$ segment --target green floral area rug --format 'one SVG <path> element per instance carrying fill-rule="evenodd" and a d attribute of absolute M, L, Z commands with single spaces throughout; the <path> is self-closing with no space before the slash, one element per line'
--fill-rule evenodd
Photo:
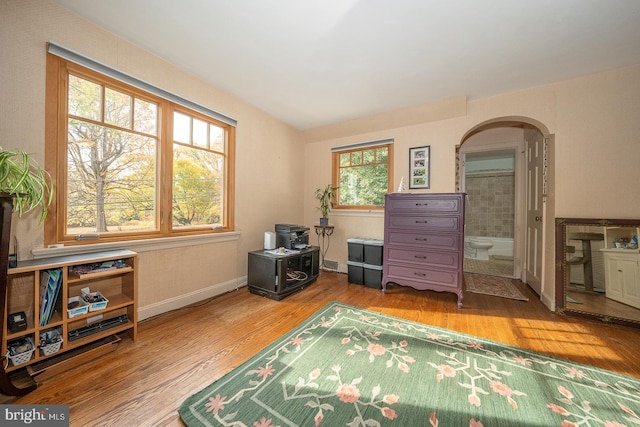
<path fill-rule="evenodd" d="M 186 400 L 178 411 L 187 426 L 364 426 L 368 427 L 381 426 L 623 426 L 640 425 L 640 380 L 610 372 L 487 340 L 338 303 L 331 303 L 248 361 Z"/>

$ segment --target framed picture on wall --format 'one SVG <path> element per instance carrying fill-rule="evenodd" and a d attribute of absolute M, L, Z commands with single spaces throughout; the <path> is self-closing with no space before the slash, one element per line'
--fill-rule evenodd
<path fill-rule="evenodd" d="M 414 147 L 409 149 L 409 160 L 410 164 L 409 173 L 409 189 L 430 189 L 430 146 L 424 146 L 422 147 Z"/>

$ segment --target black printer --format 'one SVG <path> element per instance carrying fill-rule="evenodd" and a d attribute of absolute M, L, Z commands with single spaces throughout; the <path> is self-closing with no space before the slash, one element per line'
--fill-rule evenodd
<path fill-rule="evenodd" d="M 300 250 L 309 247 L 309 233 L 308 235 L 309 228 L 300 225 L 288 224 L 275 224 L 276 240 L 276 247 L 278 248 L 282 247 L 289 249 Z"/>

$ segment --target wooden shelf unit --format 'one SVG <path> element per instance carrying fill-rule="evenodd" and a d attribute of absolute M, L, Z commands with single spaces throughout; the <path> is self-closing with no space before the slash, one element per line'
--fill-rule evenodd
<path fill-rule="evenodd" d="M 126 333 L 135 341 L 137 334 L 137 253 L 127 250 L 108 251 L 48 258 L 19 262 L 16 268 L 8 268 L 6 305 L 3 317 L 3 337 L 1 345 L 2 355 L 7 354 L 7 342 L 22 337 L 31 337 L 36 348 L 29 361 L 15 366 L 9 361 L 5 371 L 10 372 L 50 358 L 118 333 Z M 40 273 L 51 269 L 62 269 L 62 284 L 51 319 L 46 325 L 40 327 Z M 89 287 L 91 292 L 99 291 L 109 302 L 105 308 L 69 318 L 67 310 L 67 302 L 70 297 L 81 296 L 81 288 Z M 69 340 L 69 332 L 87 325 L 90 320 L 95 320 L 96 316 L 102 316 L 101 320 L 111 319 L 126 314 L 128 322 L 72 341 Z M 59 351 L 46 356 L 38 346 L 40 342 L 40 332 L 56 328 L 62 329 L 63 341 Z M 120 268 L 79 275 L 72 272 L 75 266 L 101 263 L 122 260 L 126 266 Z M 27 329 L 11 333 L 8 327 L 8 314 L 22 312 L 26 313 Z"/>

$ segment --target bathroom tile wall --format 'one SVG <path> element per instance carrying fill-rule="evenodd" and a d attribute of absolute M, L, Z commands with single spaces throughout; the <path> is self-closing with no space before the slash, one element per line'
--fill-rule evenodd
<path fill-rule="evenodd" d="M 485 172 L 474 174 L 467 174 L 465 181 L 465 190 L 467 194 L 467 200 L 465 216 L 465 236 L 477 236 L 514 238 L 514 220 L 515 186 L 514 171 L 507 172 Z"/>

